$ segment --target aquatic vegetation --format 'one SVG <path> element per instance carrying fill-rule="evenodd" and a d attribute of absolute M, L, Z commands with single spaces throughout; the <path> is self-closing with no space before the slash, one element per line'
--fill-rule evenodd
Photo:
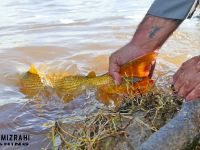
<path fill-rule="evenodd" d="M 56 121 L 55 125 L 53 128 L 52 136 L 55 138 L 59 138 L 61 141 L 60 145 L 56 146 L 62 149 L 81 149 L 85 150 L 108 149 L 112 149 L 118 145 L 125 143 L 129 140 L 129 130 L 134 133 L 135 132 L 131 126 L 135 123 L 139 124 L 141 129 L 146 128 L 152 133 L 158 130 L 171 119 L 173 118 L 176 113 L 180 110 L 182 103 L 182 99 L 174 94 L 172 90 L 163 90 L 155 87 L 147 93 L 142 94 L 138 96 L 132 97 L 133 96 L 124 98 L 120 106 L 113 108 L 102 108 L 97 112 L 90 115 L 83 121 L 72 124 L 61 122 L 63 121 Z M 143 120 L 138 117 L 138 113 L 143 116 Z"/>
<path fill-rule="evenodd" d="M 34 96 L 43 95 L 48 97 L 52 95 L 52 93 L 57 95 L 61 99 L 66 102 L 70 101 L 79 96 L 89 89 L 97 89 L 96 95 L 97 99 L 101 100 L 102 102 L 109 103 L 110 100 L 114 100 L 117 101 L 121 100 L 122 96 L 127 94 L 132 95 L 140 93 L 144 93 L 150 89 L 153 84 L 153 80 L 148 77 L 152 64 L 158 53 L 152 52 L 128 63 L 122 66 L 121 65 L 120 73 L 122 77 L 122 84 L 118 86 L 115 85 L 113 80 L 111 76 L 107 73 L 99 76 L 96 76 L 95 72 L 90 72 L 87 76 L 79 75 L 72 76 L 65 74 L 58 74 L 54 73 L 50 74 L 42 74 L 36 69 L 34 65 L 31 65 L 31 68 L 21 77 L 20 82 L 20 91 L 28 96 Z"/>

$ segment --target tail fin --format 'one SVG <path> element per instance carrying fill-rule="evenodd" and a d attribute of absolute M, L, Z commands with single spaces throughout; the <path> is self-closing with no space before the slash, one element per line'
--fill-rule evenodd
<path fill-rule="evenodd" d="M 151 67 L 156 58 L 157 54 L 156 52 L 152 52 L 140 57 L 123 65 L 120 69 L 120 75 L 124 76 L 133 77 L 147 77 L 150 73 Z"/>

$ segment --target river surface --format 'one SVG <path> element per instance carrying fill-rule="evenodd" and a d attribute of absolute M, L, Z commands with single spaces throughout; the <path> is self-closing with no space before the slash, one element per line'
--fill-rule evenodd
<path fill-rule="evenodd" d="M 69 122 L 76 118 L 81 118 L 93 111 L 102 104 L 89 94 L 85 97 L 81 97 L 69 103 L 64 103 L 58 99 L 47 100 L 45 98 L 40 101 L 35 101 L 20 93 L 17 83 L 19 74 L 23 73 L 29 68 L 30 64 L 34 64 L 40 68 L 45 68 L 46 72 L 66 71 L 72 74 L 86 74 L 92 70 L 100 74 L 107 72 L 108 68 L 108 58 L 110 54 L 121 47 L 129 41 L 135 31 L 138 24 L 145 14 L 153 0 L 71 0 L 1 0 L 0 9 L 0 132 L 6 134 L 30 134 L 29 148 L 26 146 L 17 147 L 11 146 L 0 146 L 0 149 L 25 149 L 34 150 L 43 148 L 47 148 L 50 141 L 47 137 L 51 123 L 58 119 L 66 118 Z M 157 63 L 156 72 L 155 76 L 164 73 L 173 74 L 182 62 L 200 53 L 200 14 L 198 9 L 193 18 L 184 22 L 162 48 Z"/>

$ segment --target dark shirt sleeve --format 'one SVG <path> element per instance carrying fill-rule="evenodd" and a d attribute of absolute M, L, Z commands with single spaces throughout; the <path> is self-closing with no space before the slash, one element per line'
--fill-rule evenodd
<path fill-rule="evenodd" d="M 186 18 L 190 18 L 193 14 L 196 8 L 199 3 L 199 0 L 155 0 L 153 4 L 151 6 L 147 14 L 149 14 L 155 16 L 172 19 L 176 19 L 183 20 Z"/>

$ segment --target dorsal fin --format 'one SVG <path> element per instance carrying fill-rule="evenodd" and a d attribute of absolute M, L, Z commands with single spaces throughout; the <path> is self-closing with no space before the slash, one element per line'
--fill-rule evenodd
<path fill-rule="evenodd" d="M 34 64 L 31 64 L 30 69 L 28 71 L 29 73 L 34 74 L 39 74 L 39 73 Z"/>
<path fill-rule="evenodd" d="M 147 77 L 149 75 L 151 66 L 154 61 L 155 61 L 157 54 L 156 52 L 150 52 L 152 53 L 148 53 L 148 54 L 135 59 L 134 60 L 129 62 L 125 64 L 120 68 L 120 72 L 119 72 L 121 76 L 136 77 Z"/>
<path fill-rule="evenodd" d="M 88 73 L 87 77 L 91 78 L 96 77 L 96 73 L 93 71 L 92 71 Z"/>

